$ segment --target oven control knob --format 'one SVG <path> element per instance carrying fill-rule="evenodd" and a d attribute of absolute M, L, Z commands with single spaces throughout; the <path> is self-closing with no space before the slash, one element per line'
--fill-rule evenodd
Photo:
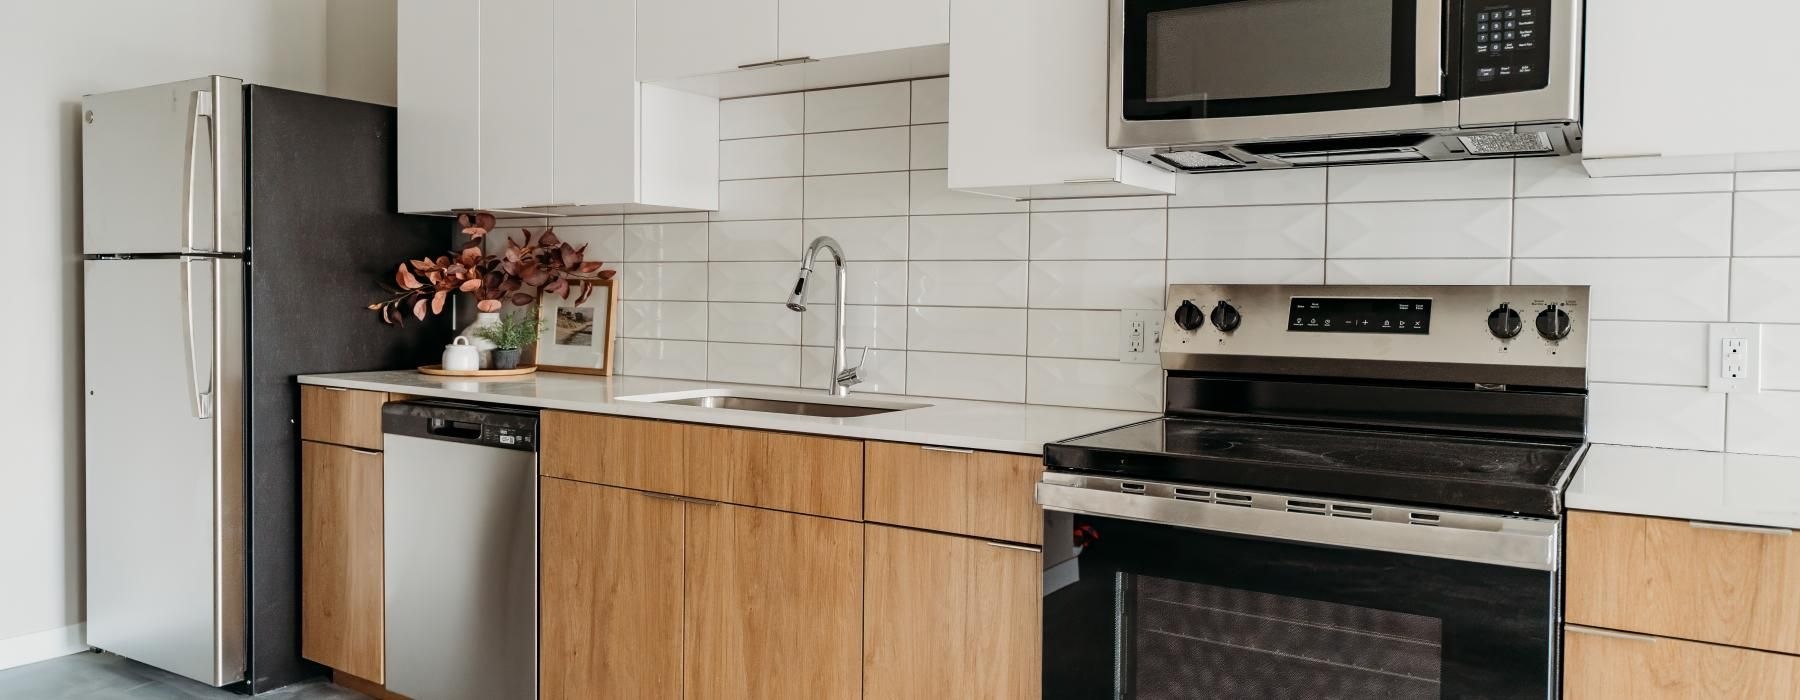
<path fill-rule="evenodd" d="M 1205 318 L 1203 312 L 1190 300 L 1184 300 L 1178 307 L 1174 314 L 1174 320 L 1177 326 L 1187 331 L 1195 331 L 1204 324 Z"/>
<path fill-rule="evenodd" d="M 1495 338 L 1510 339 L 1519 335 L 1523 329 L 1520 314 L 1506 303 L 1502 303 L 1488 315 L 1487 327 Z"/>
<path fill-rule="evenodd" d="M 1210 314 L 1210 319 L 1214 326 L 1221 331 L 1229 333 L 1235 330 L 1241 323 L 1242 317 L 1240 312 L 1232 305 L 1225 301 L 1219 301 Z"/>
<path fill-rule="evenodd" d="M 1539 334 L 1544 338 L 1550 340 L 1560 340 L 1569 336 L 1572 330 L 1572 324 L 1569 315 L 1555 305 L 1549 305 L 1537 315 L 1535 323 Z"/>

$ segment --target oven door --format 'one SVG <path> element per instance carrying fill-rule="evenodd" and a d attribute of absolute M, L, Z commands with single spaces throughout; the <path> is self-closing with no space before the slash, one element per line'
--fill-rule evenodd
<path fill-rule="evenodd" d="M 1314 137 L 1363 133 L 1441 130 L 1457 126 L 1458 116 L 1456 75 L 1454 39 L 1461 3 L 1444 0 L 1112 0 L 1110 142 L 1113 149 Z"/>
<path fill-rule="evenodd" d="M 1071 533 L 1080 546 L 1047 565 L 1043 605 L 1043 697 L 1075 699 L 1242 698 L 1556 698 L 1560 579 L 1554 569 L 1482 562 L 1203 530 L 1182 525 L 1087 513 L 1068 513 L 1068 506 L 1047 505 L 1054 528 L 1046 534 L 1046 557 Z M 1380 523 L 1295 513 L 1272 515 L 1325 521 L 1327 527 L 1342 531 Z M 1232 508 L 1236 506 L 1190 503 L 1182 506 Z M 1545 542 L 1554 553 L 1555 532 Z"/>

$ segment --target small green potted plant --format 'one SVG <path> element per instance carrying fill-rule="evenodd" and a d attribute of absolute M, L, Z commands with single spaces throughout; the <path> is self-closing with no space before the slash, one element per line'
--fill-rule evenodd
<path fill-rule="evenodd" d="M 522 348 L 537 341 L 543 330 L 543 324 L 534 310 L 507 312 L 497 321 L 481 327 L 476 332 L 477 336 L 494 344 L 491 359 L 492 369 L 515 369 L 518 365 Z"/>

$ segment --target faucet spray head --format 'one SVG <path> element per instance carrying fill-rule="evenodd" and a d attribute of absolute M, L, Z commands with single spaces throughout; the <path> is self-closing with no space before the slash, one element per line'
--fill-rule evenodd
<path fill-rule="evenodd" d="M 802 312 L 806 310 L 805 296 L 808 282 L 813 270 L 808 266 L 802 266 L 795 287 L 786 304 L 789 309 L 798 312 Z"/>

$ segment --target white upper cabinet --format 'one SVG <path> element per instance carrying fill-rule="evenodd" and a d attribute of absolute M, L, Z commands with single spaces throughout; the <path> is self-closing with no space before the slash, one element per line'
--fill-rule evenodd
<path fill-rule="evenodd" d="M 955 189 L 1018 199 L 1165 194 L 1173 193 L 1178 176 L 1117 154 L 1107 148 L 1108 3 L 1100 0 L 959 0 L 952 7 L 949 106 L 950 113 L 948 186 Z"/>
<path fill-rule="evenodd" d="M 818 59 L 946 43 L 950 41 L 950 0 L 779 0 L 778 59 L 812 58 Z"/>
<path fill-rule="evenodd" d="M 777 0 L 644 0 L 638 3 L 637 34 L 637 79 L 647 82 L 730 71 L 746 65 L 777 60 Z"/>
<path fill-rule="evenodd" d="M 1800 151 L 1800 130 L 1792 127 L 1800 112 L 1800 91 L 1793 90 L 1795 66 L 1800 64 L 1791 39 L 1792 28 L 1800 24 L 1800 4 L 1786 0 L 1753 0 L 1700 4 L 1662 0 L 1591 0 L 1587 1 L 1583 158 L 1591 175 L 1602 176 L 1762 169 L 1766 163 L 1795 161 L 1770 154 Z"/>
<path fill-rule="evenodd" d="M 467 209 L 578 214 L 717 207 L 717 101 L 687 94 L 672 96 L 638 82 L 634 0 L 399 0 L 398 11 L 399 210 L 406 212 L 444 212 Z"/>

